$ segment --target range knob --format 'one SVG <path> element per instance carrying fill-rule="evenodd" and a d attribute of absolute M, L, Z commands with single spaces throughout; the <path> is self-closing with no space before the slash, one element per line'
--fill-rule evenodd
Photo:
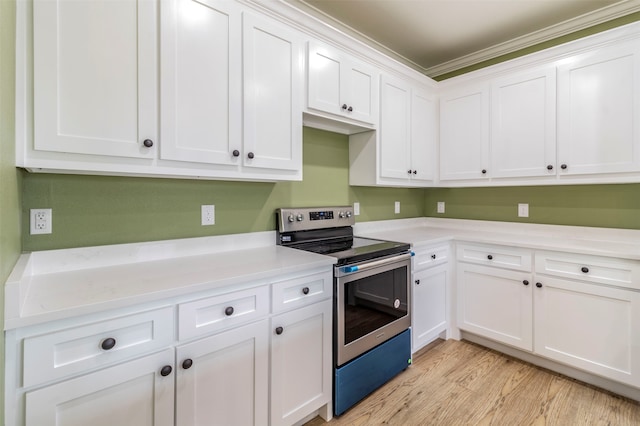
<path fill-rule="evenodd" d="M 288 217 L 288 221 L 290 222 L 294 222 L 295 220 L 295 218 L 293 214 L 290 214 Z"/>
<path fill-rule="evenodd" d="M 349 218 L 352 216 L 352 212 L 351 211 L 347 211 L 346 213 L 346 217 Z"/>
<path fill-rule="evenodd" d="M 338 218 L 344 218 L 346 217 L 345 212 L 341 212 L 343 211 L 339 212 L 338 216 L 340 217 Z"/>
<path fill-rule="evenodd" d="M 298 214 L 296 217 L 297 221 L 303 221 L 304 217 L 302 214 Z"/>

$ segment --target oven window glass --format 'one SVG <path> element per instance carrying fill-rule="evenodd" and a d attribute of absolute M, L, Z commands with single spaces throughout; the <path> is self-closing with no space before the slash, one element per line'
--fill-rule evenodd
<path fill-rule="evenodd" d="M 407 281 L 408 267 L 404 266 L 382 273 L 345 283 L 344 313 L 345 335 L 345 344 L 352 342 L 402 317 L 407 315 L 408 288 Z"/>

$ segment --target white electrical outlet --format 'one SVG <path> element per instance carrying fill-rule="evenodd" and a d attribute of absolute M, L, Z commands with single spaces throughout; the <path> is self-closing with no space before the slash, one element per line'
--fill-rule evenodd
<path fill-rule="evenodd" d="M 353 207 L 354 211 L 354 215 L 356 216 L 360 215 L 360 203 L 358 202 L 354 202 Z"/>
<path fill-rule="evenodd" d="M 202 205 L 201 208 L 201 225 L 203 226 L 214 225 L 215 223 L 215 206 L 213 205 Z"/>
<path fill-rule="evenodd" d="M 526 203 L 521 203 L 519 204 L 518 205 L 518 216 L 521 217 L 529 217 L 529 205 Z"/>
<path fill-rule="evenodd" d="M 52 209 L 30 209 L 30 234 L 52 234 Z"/>
<path fill-rule="evenodd" d="M 445 214 L 445 202 L 437 202 L 437 213 L 443 214 L 444 212 Z"/>
<path fill-rule="evenodd" d="M 400 202 L 398 201 L 396 201 L 394 205 L 394 210 L 395 214 L 399 214 L 400 212 Z"/>

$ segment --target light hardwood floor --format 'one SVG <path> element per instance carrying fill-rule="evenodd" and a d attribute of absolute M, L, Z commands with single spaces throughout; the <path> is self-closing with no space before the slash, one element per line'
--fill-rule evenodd
<path fill-rule="evenodd" d="M 537 425 L 640 425 L 640 404 L 543 369 L 469 342 L 450 340 L 435 342 L 415 355 L 412 366 L 342 415 L 327 423 L 317 416 L 305 426 L 374 425 Z"/>

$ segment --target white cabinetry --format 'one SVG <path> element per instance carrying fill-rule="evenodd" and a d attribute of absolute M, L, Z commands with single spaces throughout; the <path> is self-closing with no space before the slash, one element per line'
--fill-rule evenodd
<path fill-rule="evenodd" d="M 636 387 L 640 387 L 640 287 L 638 283 L 640 267 L 637 262 L 618 259 L 553 252 L 537 252 L 536 257 L 536 282 L 534 290 L 534 301 L 535 353 L 571 366 Z"/>
<path fill-rule="evenodd" d="M 166 2 L 133 0 L 80 2 L 28 0 L 17 5 L 18 46 L 17 95 L 17 165 L 33 171 L 61 171 L 68 173 L 262 180 L 302 180 L 302 105 L 304 77 L 304 47 L 302 38 L 296 31 L 235 1 L 205 0 L 170 0 Z"/>
<path fill-rule="evenodd" d="M 488 85 L 477 85 L 448 91 L 440 95 L 440 180 L 444 181 L 451 180 L 480 179 L 488 178 L 490 174 L 489 165 L 489 108 L 490 102 Z"/>
<path fill-rule="evenodd" d="M 496 178 L 526 177 L 555 175 L 556 153 L 556 71 L 554 65 L 503 77 L 492 82 L 491 91 L 491 177 Z"/>
<path fill-rule="evenodd" d="M 237 168 L 241 161 L 232 152 L 242 150 L 241 119 L 242 108 L 241 25 L 241 10 L 235 2 L 210 0 L 203 2 L 192 0 L 169 0 L 164 3 L 161 12 L 162 53 L 161 58 L 161 129 L 162 141 L 160 152 L 160 159 L 233 166 Z"/>
<path fill-rule="evenodd" d="M 292 425 L 315 413 L 331 419 L 332 347 L 332 272 L 317 269 L 290 276 L 275 282 L 245 283 L 242 290 L 218 289 L 195 300 L 189 295 L 162 302 L 155 309 L 138 312 L 134 307 L 7 331 L 7 400 L 6 424 L 13 426 L 121 425 L 125 426 L 214 425 Z"/>
<path fill-rule="evenodd" d="M 408 82 L 383 75 L 381 81 L 380 154 L 380 179 L 402 180 L 406 186 L 421 186 L 431 183 L 434 178 L 436 135 L 436 99 L 427 92 L 416 87 L 412 87 Z"/>
<path fill-rule="evenodd" d="M 421 187 L 434 185 L 435 176 L 437 131 L 437 100 L 434 89 L 414 82 L 383 74 L 381 78 L 381 106 L 379 130 L 375 132 L 367 132 L 351 135 L 349 148 L 350 164 L 350 185 Z"/>
<path fill-rule="evenodd" d="M 457 323 L 459 328 L 518 348 L 531 351 L 533 346 L 531 252 L 522 249 L 498 246 L 481 246 L 462 244 L 457 246 L 457 276 L 458 318 Z"/>
<path fill-rule="evenodd" d="M 426 345 L 442 335 L 448 327 L 450 292 L 449 286 L 450 282 L 449 245 L 415 249 L 416 254 L 413 258 L 413 271 L 411 301 L 412 323 L 412 353 L 416 352 Z"/>
<path fill-rule="evenodd" d="M 114 2 L 106 0 L 81 2 L 34 0 L 33 5 L 33 150 L 154 159 L 157 146 L 157 41 L 156 2 L 127 0 Z"/>
<path fill-rule="evenodd" d="M 116 425 L 147 426 L 173 426 L 174 398 L 174 380 L 172 374 L 162 375 L 161 368 L 173 365 L 173 351 L 168 349 L 161 352 L 68 380 L 39 389 L 27 392 L 25 396 L 25 424 L 31 426 L 80 426 L 84 425 L 107 426 Z"/>
<path fill-rule="evenodd" d="M 308 42 L 308 108 L 331 114 L 337 118 L 356 120 L 374 127 L 378 120 L 378 86 L 379 72 L 373 67 L 364 63 L 337 49 L 314 42 Z"/>
<path fill-rule="evenodd" d="M 266 425 L 268 416 L 268 319 L 239 327 L 177 347 L 176 352 L 177 373 L 176 378 L 176 425 Z"/>
<path fill-rule="evenodd" d="M 640 89 L 640 44 L 636 40 L 584 53 L 561 62 L 558 68 L 558 159 L 561 168 L 559 172 L 560 176 L 601 173 L 638 172 L 640 168 Z"/>

